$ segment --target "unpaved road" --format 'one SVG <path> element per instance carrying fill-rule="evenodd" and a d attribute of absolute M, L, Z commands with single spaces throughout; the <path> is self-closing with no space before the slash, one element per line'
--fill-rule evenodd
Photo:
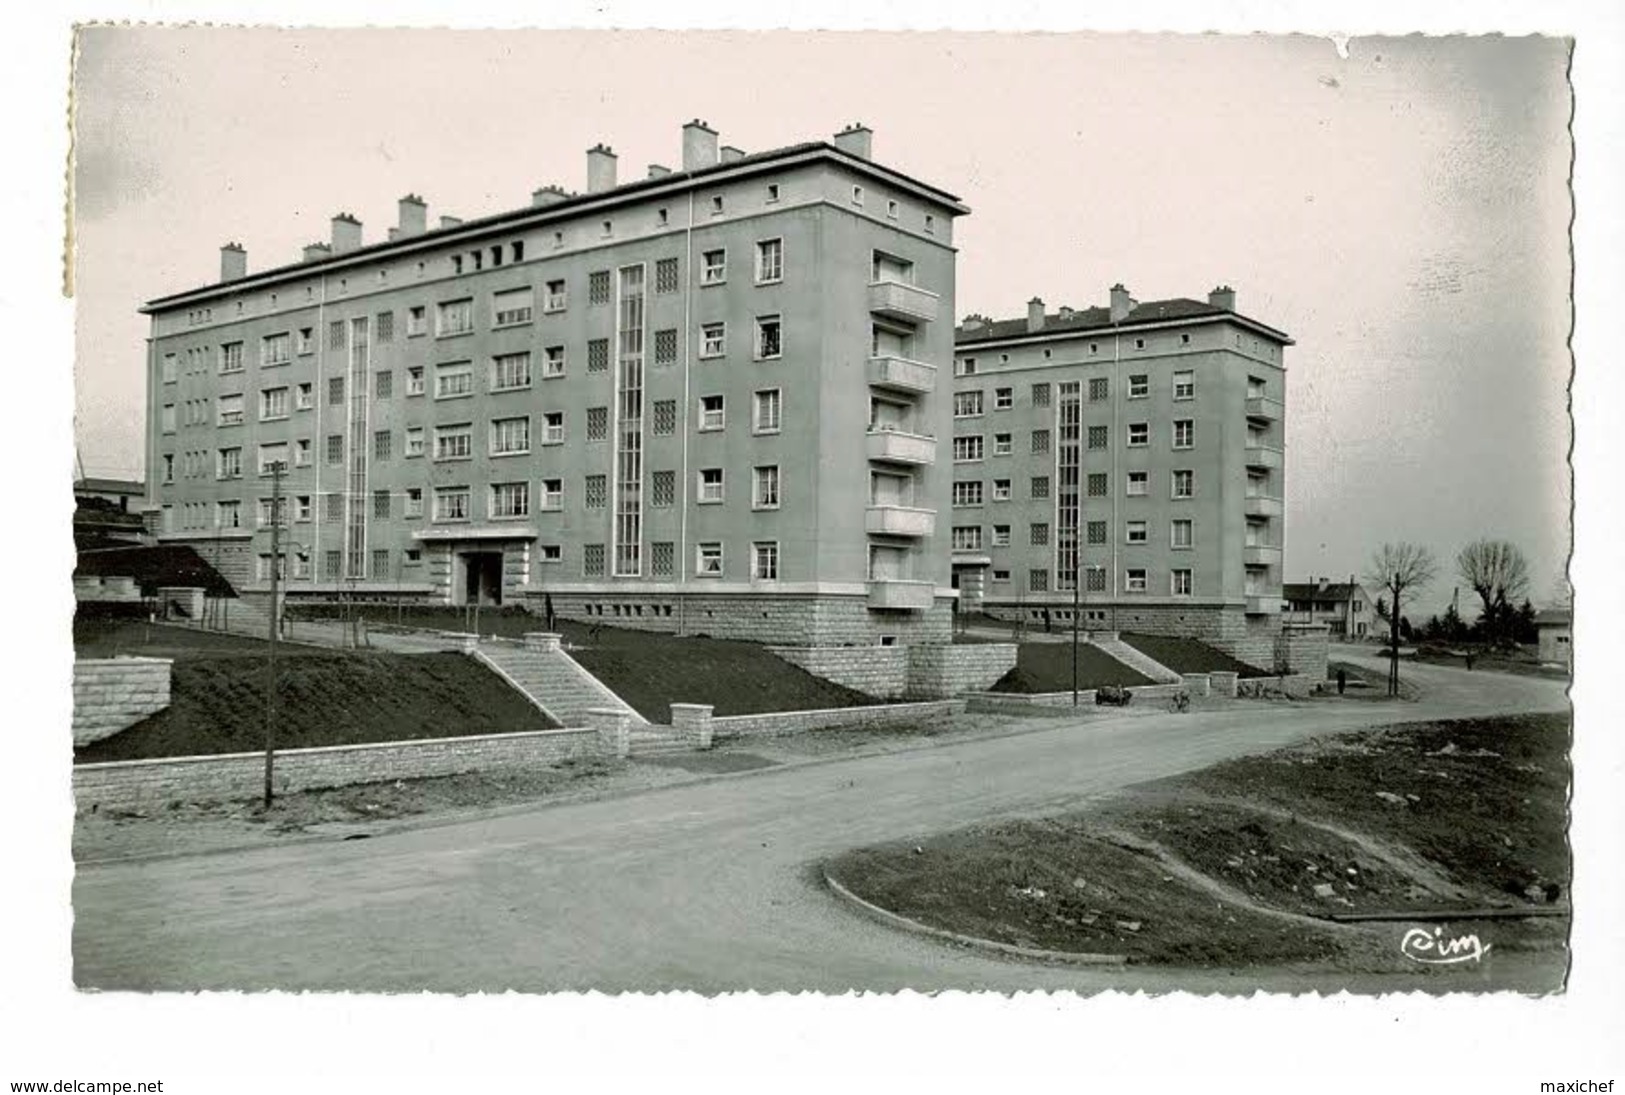
<path fill-rule="evenodd" d="M 1558 682 L 1437 667 L 1406 668 L 1427 694 L 1420 703 L 1239 703 L 1223 711 L 1051 724 L 1039 732 L 895 754 L 776 769 L 601 801 L 561 805 L 361 840 L 83 867 L 74 882 L 74 978 L 81 987 L 115 990 L 270 989 L 445 992 L 585 990 L 626 991 L 1040 989 L 1367 991 L 1558 987 L 1562 956 L 1493 951 L 1478 965 L 1428 971 L 1396 961 L 1394 972 L 1351 976 L 1316 970 L 1075 969 L 1024 964 L 940 945 L 870 922 L 834 900 L 812 877 L 821 858 L 852 846 L 918 835 L 995 817 L 1052 812 L 1120 787 L 1322 734 L 1397 721 L 1565 708 L 1564 686 Z"/>

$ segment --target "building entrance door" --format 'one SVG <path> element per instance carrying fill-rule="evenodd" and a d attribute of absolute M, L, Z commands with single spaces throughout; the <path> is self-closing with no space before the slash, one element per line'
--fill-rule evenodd
<path fill-rule="evenodd" d="M 498 552 L 468 552 L 461 555 L 465 569 L 464 578 L 464 603 L 469 605 L 484 604 L 500 605 L 502 601 L 502 587 L 503 553 Z"/>

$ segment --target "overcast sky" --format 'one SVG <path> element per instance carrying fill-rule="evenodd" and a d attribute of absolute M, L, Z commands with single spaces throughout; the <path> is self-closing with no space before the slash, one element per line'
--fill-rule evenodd
<path fill-rule="evenodd" d="M 1288 332 L 1287 579 L 1348 576 L 1383 539 L 1418 540 L 1447 562 L 1428 602 L 1449 600 L 1455 551 L 1481 534 L 1511 539 L 1531 557 L 1536 602 L 1550 600 L 1568 550 L 1569 103 L 1566 42 L 1550 38 L 1354 39 L 1344 60 L 1326 39 L 1265 37 L 311 31 L 94 28 L 83 32 L 76 74 L 77 443 L 90 474 L 141 475 L 145 299 L 215 280 L 221 242 L 241 240 L 253 271 L 292 260 L 343 209 L 361 218 L 369 242 L 382 236 L 407 190 L 425 195 L 431 211 L 471 217 L 523 205 L 538 184 L 584 187 L 584 150 L 601 139 L 619 152 L 623 179 L 639 177 L 648 162 L 677 163 L 681 123 L 698 116 L 750 152 L 826 136 L 853 120 L 874 128 L 876 159 L 961 195 L 974 212 L 960 223 L 957 314 L 1020 315 L 1029 296 L 1076 307 L 1102 303 L 1117 280 L 1141 299 L 1203 295 L 1221 281 L 1237 288 L 1238 310 Z"/>

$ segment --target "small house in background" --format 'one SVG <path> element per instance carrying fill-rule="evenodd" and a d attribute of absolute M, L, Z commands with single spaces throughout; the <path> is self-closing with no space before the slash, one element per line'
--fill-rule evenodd
<path fill-rule="evenodd" d="M 1363 640 L 1375 634 L 1375 608 L 1373 598 L 1354 580 L 1335 584 L 1323 576 L 1309 583 L 1287 583 L 1283 585 L 1284 624 L 1325 624 L 1328 628 L 1331 639 Z"/>
<path fill-rule="evenodd" d="M 82 550 L 109 547 L 142 545 L 149 542 L 141 509 L 144 505 L 145 483 L 137 481 L 88 477 L 77 479 L 74 484 L 75 504 L 73 527 L 76 547 Z"/>
<path fill-rule="evenodd" d="M 1545 609 L 1536 614 L 1534 621 L 1538 636 L 1538 656 L 1542 662 L 1559 664 L 1572 669 L 1572 640 L 1571 636 L 1572 614 L 1569 608 Z"/>

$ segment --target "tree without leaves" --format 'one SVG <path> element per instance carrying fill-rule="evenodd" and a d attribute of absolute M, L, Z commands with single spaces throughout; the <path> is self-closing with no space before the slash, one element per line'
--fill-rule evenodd
<path fill-rule="evenodd" d="M 1402 608 L 1405 592 L 1425 587 L 1434 579 L 1437 569 L 1434 557 L 1426 547 L 1408 542 L 1385 543 L 1371 557 L 1365 577 L 1370 585 L 1384 590 L 1389 598 L 1390 644 L 1393 653 L 1388 690 L 1392 696 L 1398 693 L 1398 650 L 1402 625 Z"/>
<path fill-rule="evenodd" d="M 1506 541 L 1483 539 L 1467 545 L 1456 557 L 1457 574 L 1479 597 L 1482 605 L 1481 624 L 1486 640 L 1492 643 L 1506 642 L 1515 628 L 1516 610 L 1510 607 L 1527 594 L 1529 583 L 1527 560 L 1516 546 Z"/>

